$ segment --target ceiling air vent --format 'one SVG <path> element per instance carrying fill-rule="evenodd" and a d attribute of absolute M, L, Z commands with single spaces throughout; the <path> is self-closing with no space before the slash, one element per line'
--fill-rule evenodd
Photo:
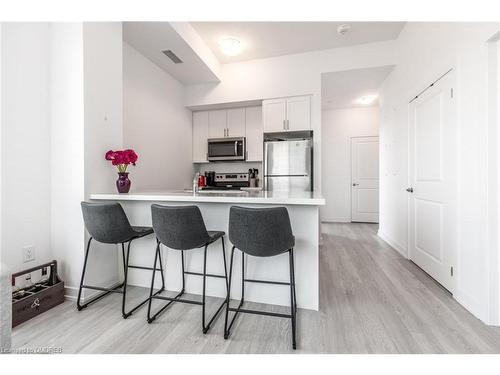
<path fill-rule="evenodd" d="M 183 62 L 173 51 L 169 50 L 166 50 L 162 51 L 170 60 L 176 64 L 183 63 Z"/>

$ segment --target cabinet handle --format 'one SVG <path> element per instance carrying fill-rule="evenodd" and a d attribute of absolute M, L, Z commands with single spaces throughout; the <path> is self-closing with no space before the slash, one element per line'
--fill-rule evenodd
<path fill-rule="evenodd" d="M 289 120 L 288 119 L 286 120 L 287 126 L 287 130 L 289 130 Z"/>
<path fill-rule="evenodd" d="M 283 129 L 286 130 L 286 120 L 283 120 Z"/>
<path fill-rule="evenodd" d="M 226 128 L 224 128 L 224 137 L 226 137 Z"/>
<path fill-rule="evenodd" d="M 227 136 L 229 136 L 229 128 L 226 128 L 227 132 Z"/>

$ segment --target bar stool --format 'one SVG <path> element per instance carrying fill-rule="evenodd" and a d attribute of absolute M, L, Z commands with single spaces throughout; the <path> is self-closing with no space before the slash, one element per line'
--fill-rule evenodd
<path fill-rule="evenodd" d="M 144 237 L 153 233 L 153 229 L 150 227 L 131 226 L 125 213 L 122 207 L 119 203 L 95 203 L 81 202 L 82 210 L 85 226 L 90 235 L 87 245 L 77 301 L 77 308 L 79 311 L 107 295 L 111 293 L 122 293 L 122 315 L 124 319 L 128 318 L 131 314 L 144 304 L 150 300 L 147 298 L 129 311 L 125 311 L 126 305 L 126 297 L 127 289 L 128 269 L 132 268 L 146 270 L 153 270 L 152 268 L 139 266 L 129 265 L 130 251 L 131 244 L 133 240 Z M 101 243 L 110 244 L 121 244 L 124 270 L 124 281 L 114 288 L 107 288 L 89 285 L 85 285 L 84 281 L 91 242 L 93 240 Z M 80 303 L 83 288 L 105 292 L 83 304 Z M 160 260 L 160 268 L 157 270 L 162 271 L 162 288 L 158 293 L 164 290 L 165 284 L 163 274 L 163 267 Z M 128 243 L 127 248 L 127 253 L 125 256 L 125 243 Z"/>
<path fill-rule="evenodd" d="M 265 208 L 247 208 L 234 206 L 230 208 L 229 223 L 229 239 L 233 245 L 230 258 L 228 290 L 225 319 L 224 339 L 228 339 L 231 328 L 239 313 L 246 313 L 264 315 L 291 319 L 292 327 L 292 347 L 296 350 L 296 316 L 297 308 L 295 287 L 294 260 L 293 248 L 295 244 L 295 238 L 292 232 L 288 211 L 285 207 Z M 281 285 L 290 285 L 291 314 L 283 314 L 242 308 L 244 303 L 245 282 Z M 245 254 L 257 257 L 271 257 L 289 252 L 290 282 L 283 282 L 249 279 L 245 278 Z M 230 308 L 230 292 L 232 276 L 232 268 L 235 249 L 241 250 L 242 258 L 242 284 L 241 299 L 237 308 Z M 236 312 L 228 325 L 229 311 Z"/>
<path fill-rule="evenodd" d="M 225 232 L 221 231 L 207 231 L 200 211 L 197 206 L 163 206 L 155 204 L 151 205 L 152 217 L 152 224 L 157 239 L 156 254 L 153 269 L 153 275 L 151 284 L 149 305 L 148 308 L 148 323 L 153 322 L 157 317 L 161 313 L 173 303 L 177 302 L 200 305 L 202 306 L 202 330 L 205 335 L 208 331 L 212 323 L 222 309 L 225 304 L 225 301 L 221 304 L 208 323 L 205 323 L 206 277 L 221 278 L 225 279 L 227 290 L 227 271 L 224 241 Z M 182 283 L 182 290 L 174 297 L 161 296 L 153 293 L 155 274 L 157 259 L 161 259 L 160 245 L 162 244 L 168 248 L 181 251 Z M 224 268 L 224 275 L 210 274 L 206 272 L 207 247 L 219 239 L 221 239 L 222 245 L 222 252 Z M 181 298 L 185 291 L 185 275 L 191 275 L 202 276 L 203 282 L 202 301 L 191 300 Z M 196 249 L 204 247 L 203 269 L 203 273 L 186 271 L 184 261 L 184 251 Z M 162 308 L 153 315 L 151 315 L 151 307 L 153 298 L 168 301 Z"/>

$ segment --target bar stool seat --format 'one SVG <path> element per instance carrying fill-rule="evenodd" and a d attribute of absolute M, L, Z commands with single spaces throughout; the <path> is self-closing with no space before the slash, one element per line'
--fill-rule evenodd
<path fill-rule="evenodd" d="M 126 295 L 127 289 L 128 269 L 132 268 L 144 270 L 154 270 L 149 267 L 130 265 L 129 262 L 131 246 L 132 241 L 149 235 L 153 233 L 152 227 L 140 226 L 131 226 L 125 213 L 122 207 L 119 203 L 97 203 L 81 202 L 82 212 L 86 228 L 90 235 L 86 250 L 77 301 L 77 308 L 79 311 L 87 307 L 110 293 L 122 293 L 122 315 L 125 320 L 128 317 L 137 309 L 149 301 L 149 297 L 130 310 L 126 312 Z M 86 269 L 92 240 L 106 244 L 121 244 L 124 272 L 124 281 L 115 287 L 111 288 L 84 284 Z M 81 305 L 81 295 L 83 289 L 97 290 L 103 292 Z M 162 291 L 165 285 L 162 271 Z M 157 270 L 163 270 L 163 266 L 160 259 L 160 268 Z M 126 254 L 125 252 L 125 243 L 128 243 Z"/>
<path fill-rule="evenodd" d="M 202 333 L 207 333 L 211 325 L 226 304 L 225 299 L 207 323 L 205 322 L 206 277 L 225 279 L 227 289 L 227 272 L 224 241 L 225 231 L 207 231 L 200 211 L 197 206 L 165 206 L 154 204 L 151 207 L 153 229 L 157 239 L 156 253 L 153 270 L 156 269 L 157 260 L 161 258 L 160 245 L 164 245 L 170 249 L 181 251 L 182 283 L 182 290 L 174 297 L 167 297 L 154 292 L 155 271 L 153 271 L 150 292 L 150 297 L 147 316 L 148 323 L 152 323 L 155 319 L 173 303 L 177 302 L 200 305 L 202 306 Z M 224 275 L 207 273 L 207 247 L 221 238 Z M 201 276 L 203 281 L 202 296 L 202 301 L 193 300 L 181 298 L 185 290 L 185 275 Z M 191 251 L 204 247 L 203 266 L 203 272 L 194 272 L 185 270 L 184 251 Z M 152 299 L 168 301 L 156 313 L 151 314 Z"/>
<path fill-rule="evenodd" d="M 224 338 L 228 339 L 234 322 L 239 313 L 257 314 L 291 319 L 292 327 L 292 347 L 296 350 L 296 317 L 297 307 L 295 287 L 294 259 L 293 248 L 295 244 L 295 238 L 292 232 L 288 211 L 285 207 L 259 208 L 250 208 L 234 206 L 230 208 L 229 223 L 229 238 L 233 246 L 230 259 L 228 288 L 225 319 Z M 243 308 L 245 287 L 245 282 L 290 286 L 290 293 L 291 309 L 290 314 L 284 314 Z M 289 282 L 249 279 L 245 278 L 245 256 L 266 257 L 272 257 L 288 253 L 290 274 Z M 232 268 L 235 249 L 240 250 L 241 254 L 242 274 L 241 299 L 237 308 L 230 307 L 230 293 L 233 269 Z M 229 323 L 229 311 L 235 312 Z"/>

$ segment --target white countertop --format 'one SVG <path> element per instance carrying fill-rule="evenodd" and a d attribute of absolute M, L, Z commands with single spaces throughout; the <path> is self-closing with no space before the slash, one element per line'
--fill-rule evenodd
<path fill-rule="evenodd" d="M 220 203 L 243 204 L 270 204 L 293 205 L 305 205 L 318 206 L 325 205 L 325 200 L 318 192 L 283 192 L 261 191 L 256 192 L 230 191 L 215 191 L 194 193 L 187 190 L 167 190 L 165 191 L 152 191 L 132 192 L 125 194 L 113 193 L 91 194 L 90 199 L 95 200 L 134 201 L 158 201 L 181 202 Z"/>

